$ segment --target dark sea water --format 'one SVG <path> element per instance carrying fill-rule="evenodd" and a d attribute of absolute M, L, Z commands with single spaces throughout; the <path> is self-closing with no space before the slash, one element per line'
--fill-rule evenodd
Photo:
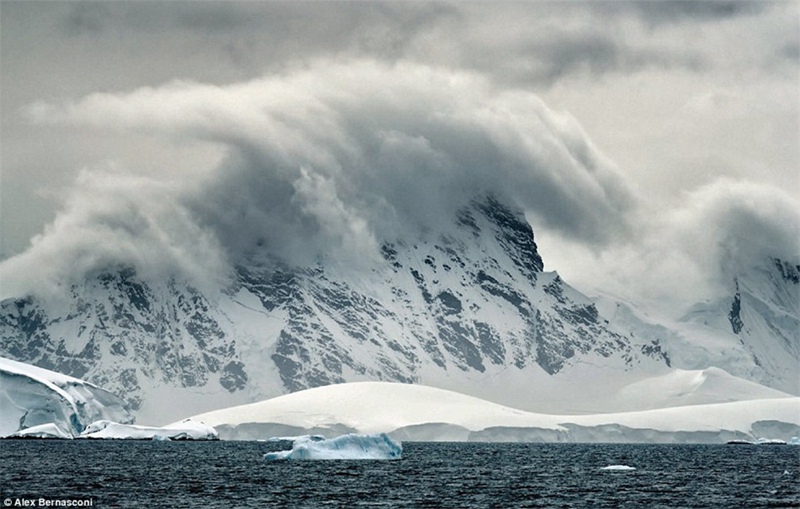
<path fill-rule="evenodd" d="M 90 496 L 94 507 L 181 508 L 318 507 L 536 507 L 725 508 L 800 507 L 800 446 L 516 444 L 441 443 L 404 443 L 403 459 L 396 461 L 263 461 L 263 453 L 276 449 L 276 444 L 253 442 L 177 442 L 0 440 L 0 504 L 16 503 L 16 499 L 85 499 Z M 602 471 L 602 467 L 621 464 L 637 468 L 631 471 Z"/>

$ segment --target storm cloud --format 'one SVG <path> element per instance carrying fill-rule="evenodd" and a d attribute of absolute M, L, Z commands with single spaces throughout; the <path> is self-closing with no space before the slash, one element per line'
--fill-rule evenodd
<path fill-rule="evenodd" d="M 335 64 L 321 63 L 283 74 L 227 86 L 181 82 L 119 94 L 94 94 L 69 104 L 34 103 L 27 112 L 36 123 L 76 125 L 135 132 L 177 140 L 198 140 L 224 146 L 227 154 L 216 169 L 171 185 L 125 173 L 84 173 L 66 207 L 28 252 L 4 264 L 9 268 L 22 263 L 50 267 L 72 277 L 113 264 L 133 264 L 142 274 L 163 274 L 166 269 L 196 275 L 204 259 L 212 262 L 207 270 L 216 270 L 223 259 L 233 264 L 256 250 L 266 249 L 287 263 L 311 263 L 323 256 L 358 262 L 377 257 L 380 242 L 439 231 L 449 223 L 457 209 L 482 196 L 492 195 L 520 206 L 541 225 L 588 244 L 605 244 L 630 233 L 629 212 L 637 201 L 614 165 L 597 151 L 574 118 L 551 111 L 534 94 L 498 88 L 476 74 L 447 72 L 414 64 L 386 64 L 361 60 Z"/>
<path fill-rule="evenodd" d="M 555 246 L 549 246 L 550 251 L 560 253 L 562 266 L 574 277 L 569 280 L 581 287 L 630 299 L 645 308 L 679 316 L 692 303 L 732 295 L 737 277 L 746 272 L 771 266 L 773 258 L 796 263 L 800 262 L 800 200 L 792 193 L 772 186 L 745 180 L 721 178 L 684 194 L 676 205 L 669 209 L 645 207 L 637 212 L 636 233 L 627 240 L 598 250 L 588 250 L 579 243 L 552 239 Z"/>
<path fill-rule="evenodd" d="M 147 277 L 182 276 L 215 285 L 232 264 L 261 248 L 299 264 L 324 256 L 369 264 L 383 240 L 434 233 L 454 210 L 477 193 L 494 193 L 526 210 L 547 265 L 582 289 L 608 289 L 627 295 L 680 304 L 724 290 L 734 269 L 754 263 L 767 253 L 796 258 L 800 115 L 797 4 L 789 2 L 322 2 L 0 2 L 0 90 L 2 186 L 0 190 L 0 277 L 3 297 L 37 289 L 62 287 L 109 262 L 135 266 Z"/>

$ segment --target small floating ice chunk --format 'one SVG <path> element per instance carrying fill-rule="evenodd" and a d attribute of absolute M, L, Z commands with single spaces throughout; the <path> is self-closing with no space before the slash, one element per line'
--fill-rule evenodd
<path fill-rule="evenodd" d="M 265 441 L 272 442 L 289 441 L 293 442 L 299 440 L 310 440 L 315 442 L 320 441 L 326 440 L 326 437 L 319 435 L 301 435 L 297 436 L 281 436 L 271 437 Z"/>
<path fill-rule="evenodd" d="M 789 440 L 788 445 L 800 445 L 800 437 L 793 437 Z"/>
<path fill-rule="evenodd" d="M 294 440 L 292 449 L 288 451 L 271 452 L 264 455 L 264 460 L 283 460 L 287 459 L 302 460 L 342 460 L 364 459 L 387 460 L 401 459 L 402 453 L 402 447 L 400 443 L 393 440 L 384 433 L 372 435 L 346 434 L 332 439 L 314 440 L 319 437 L 308 436 L 298 437 Z"/>
<path fill-rule="evenodd" d="M 632 471 L 637 469 L 634 467 L 629 466 L 625 465 L 611 465 L 600 468 L 601 471 Z"/>

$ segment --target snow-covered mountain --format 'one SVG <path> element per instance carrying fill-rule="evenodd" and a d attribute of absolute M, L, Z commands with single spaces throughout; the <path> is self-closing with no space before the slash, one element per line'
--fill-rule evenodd
<path fill-rule="evenodd" d="M 123 423 L 133 423 L 133 417 L 122 399 L 97 386 L 78 379 L 33 366 L 0 357 L 0 437 L 9 435 L 22 429 L 49 426 L 50 435 L 70 438 L 83 432 L 86 426 L 95 421 L 105 419 Z"/>
<path fill-rule="evenodd" d="M 728 296 L 694 304 L 677 320 L 661 317 L 655 318 L 648 315 L 632 303 L 602 295 L 595 300 L 599 310 L 609 317 L 611 328 L 634 334 L 640 338 L 658 340 L 663 349 L 669 356 L 673 366 L 693 370 L 716 366 L 733 375 L 795 395 L 800 394 L 800 266 L 775 257 L 765 256 L 760 262 L 730 278 Z"/>
<path fill-rule="evenodd" d="M 747 360 L 752 359 L 752 364 L 741 367 L 730 366 L 731 372 L 793 394 L 800 394 L 800 266 L 774 257 L 767 257 L 761 263 L 731 280 L 731 296 L 705 305 L 696 305 L 681 319 L 686 335 L 703 328 L 717 332 L 732 348 L 740 349 Z M 716 364 L 722 366 L 725 360 Z M 720 352 L 721 357 L 727 352 Z"/>
<path fill-rule="evenodd" d="M 29 295 L 0 302 L 0 354 L 85 379 L 125 396 L 142 421 L 161 423 L 208 410 L 250 402 L 328 384 L 369 380 L 420 383 L 458 391 L 515 407 L 565 413 L 607 411 L 785 396 L 778 391 L 714 372 L 724 388 L 705 395 L 699 389 L 708 376 L 684 377 L 686 398 L 645 395 L 640 398 L 621 397 L 631 385 L 676 373 L 675 368 L 703 369 L 724 362 L 722 350 L 710 350 L 704 366 L 694 366 L 682 343 L 695 341 L 692 334 L 649 322 L 632 311 L 622 319 L 622 306 L 599 305 L 563 281 L 556 272 L 545 272 L 530 226 L 522 213 L 491 197 L 476 200 L 459 210 L 448 226 L 419 238 L 383 243 L 380 260 L 353 266 L 322 259 L 313 266 L 291 267 L 259 252 L 236 265 L 229 283 L 217 291 L 201 290 L 178 280 L 145 281 L 130 267 L 111 267 L 70 288 L 68 298 L 41 300 Z M 721 310 L 725 321 L 737 313 L 742 327 L 733 326 L 742 368 L 730 372 L 789 391 L 790 364 L 798 359 L 796 269 L 783 263 L 782 283 L 794 283 L 795 293 L 784 296 L 790 307 L 787 317 L 769 287 L 758 287 L 755 280 L 739 278 L 738 307 Z"/>
<path fill-rule="evenodd" d="M 276 436 L 319 434 L 330 437 L 346 433 L 388 433 L 401 440 L 424 441 L 539 441 L 552 442 L 690 442 L 723 443 L 728 440 L 778 439 L 787 441 L 800 433 L 800 398 L 764 399 L 623 413 L 575 416 L 551 415 L 522 411 L 454 392 L 418 385 L 377 382 L 364 382 L 333 385 L 307 390 L 243 406 L 222 409 L 192 417 L 215 427 L 223 439 L 264 439 Z M 667 383 L 662 387 L 669 391 L 673 386 Z"/>

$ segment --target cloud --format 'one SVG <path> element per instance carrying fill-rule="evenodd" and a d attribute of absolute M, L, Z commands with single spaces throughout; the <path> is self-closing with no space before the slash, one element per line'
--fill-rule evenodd
<path fill-rule="evenodd" d="M 742 16 L 753 15 L 769 9 L 774 2 L 745 2 L 737 0 L 729 1 L 716 0 L 711 1 L 662 0 L 657 2 L 643 2 L 639 1 L 606 3 L 600 4 L 599 9 L 630 10 L 643 20 L 654 25 L 678 23 L 688 21 L 701 22 L 725 20 Z"/>
<path fill-rule="evenodd" d="M 83 171 L 62 211 L 28 251 L 0 264 L 4 295 L 78 282 L 84 275 L 119 263 L 136 267 L 140 274 L 160 278 L 172 275 L 212 284 L 226 275 L 231 265 L 264 250 L 289 263 L 306 265 L 326 256 L 350 264 L 372 263 L 382 242 L 434 233 L 448 224 L 455 210 L 479 194 L 492 193 L 525 209 L 537 233 L 548 267 L 556 267 L 580 288 L 601 288 L 641 301 L 666 303 L 676 312 L 693 302 L 729 292 L 734 275 L 771 256 L 800 258 L 800 206 L 793 195 L 766 184 L 722 178 L 692 190 L 656 209 L 640 199 L 612 162 L 600 153 L 574 118 L 548 109 L 537 96 L 472 73 L 403 62 L 394 64 L 348 59 L 338 62 L 320 62 L 224 87 L 181 80 L 119 94 L 95 93 L 70 103 L 35 103 L 26 110 L 33 122 L 149 136 L 182 144 L 201 142 L 223 147 L 226 154 L 219 165 L 185 179 L 165 178 L 131 169 Z M 695 109 L 730 108 L 731 96 L 710 91 L 690 105 Z"/>
<path fill-rule="evenodd" d="M 742 271 L 750 269 L 753 262 L 763 262 L 766 257 L 793 258 L 800 261 L 800 204 L 794 196 L 772 186 L 728 179 L 719 179 L 713 183 L 688 193 L 685 206 L 673 213 L 669 220 L 676 246 L 719 283 L 729 286 L 733 278 Z"/>
<path fill-rule="evenodd" d="M 532 44 L 531 51 L 544 56 L 535 77 L 536 82 L 553 83 L 563 78 L 582 73 L 596 77 L 602 77 L 610 73 L 630 74 L 648 69 L 679 68 L 697 71 L 705 69 L 708 65 L 704 58 L 698 52 L 647 45 L 632 45 L 618 35 L 587 30 L 580 33 L 536 42 Z"/>
<path fill-rule="evenodd" d="M 560 268 L 568 281 L 683 301 L 709 294 L 729 279 L 717 269 L 724 259 L 744 260 L 750 256 L 728 231 L 766 236 L 759 243 L 788 246 L 796 219 L 790 192 L 797 187 L 797 5 L 790 2 L 374 3 L 323 2 L 312 6 L 288 2 L 163 2 L 77 3 L 7 2 L 2 5 L 3 174 L 1 235 L 6 256 L 21 252 L 31 235 L 55 216 L 54 201 L 33 194 L 60 188 L 86 166 L 56 219 L 25 254 L 0 267 L 4 295 L 15 280 L 23 285 L 42 269 L 40 280 L 52 286 L 75 266 L 85 271 L 119 259 L 161 273 L 213 274 L 262 245 L 284 259 L 311 260 L 323 251 L 347 260 L 366 258 L 383 239 L 432 229 L 474 189 L 491 189 L 528 208 L 548 267 Z M 543 107 L 535 96 L 514 87 L 543 93 L 548 103 L 569 109 L 624 169 L 626 179 L 594 147 L 576 120 Z M 16 122 L 19 106 L 46 98 L 28 111 L 39 123 L 32 126 Z M 183 246 L 182 230 L 199 235 L 203 256 Z M 128 168 L 111 172 L 98 161 L 125 160 Z M 780 187 L 715 178 L 721 174 Z M 164 216 L 177 222 L 170 227 L 158 226 Z M 777 203 L 783 211 L 762 215 Z M 116 197 L 104 204 L 102 194 Z"/>
<path fill-rule="evenodd" d="M 96 35 L 104 30 L 110 13 L 107 5 L 102 3 L 94 4 L 79 2 L 72 5 L 69 11 L 61 20 L 58 25 L 67 35 L 76 36 L 83 34 L 91 34 Z"/>
<path fill-rule="evenodd" d="M 148 280 L 175 277 L 188 279 L 200 286 L 220 283 L 216 278 L 226 273 L 226 260 L 214 234 L 198 225 L 187 208 L 179 202 L 180 190 L 164 183 L 111 169 L 81 172 L 63 208 L 43 233 L 33 238 L 31 247 L 25 252 L 0 263 L 0 279 L 3 283 L 0 297 L 23 296 L 32 293 L 47 297 L 69 291 L 71 285 L 80 284 L 89 276 L 123 267 L 135 267 L 139 274 Z"/>
<path fill-rule="evenodd" d="M 186 47 L 205 47 L 204 67 L 189 75 L 210 77 L 210 68 L 219 68 L 224 63 L 249 76 L 302 61 L 323 58 L 372 58 L 389 62 L 412 60 L 429 65 L 447 65 L 476 70 L 508 83 L 550 86 L 564 78 L 587 75 L 596 78 L 612 74 L 628 74 L 652 68 L 706 70 L 710 64 L 704 47 L 689 39 L 655 37 L 655 31 L 695 23 L 730 19 L 767 10 L 738 2 L 674 2 L 524 3 L 485 4 L 469 3 L 380 2 L 368 6 L 346 2 L 322 2 L 309 9 L 307 5 L 288 2 L 205 2 L 190 5 L 178 2 L 109 4 L 100 9 L 90 9 L 82 2 L 63 8 L 57 24 L 71 36 L 117 45 L 119 40 L 130 41 L 117 50 L 136 54 L 139 47 L 150 47 L 151 68 L 160 69 L 158 47 L 180 56 L 177 73 L 182 76 L 188 70 L 184 63 L 198 59 L 198 55 Z M 152 47 L 154 37 L 160 42 Z"/>
<path fill-rule="evenodd" d="M 184 61 L 170 62 L 178 66 L 175 76 L 192 67 L 185 62 L 200 61 L 208 67 L 232 66 L 251 75 L 307 59 L 340 56 L 395 59 L 403 57 L 412 42 L 420 35 L 443 22 L 460 16 L 457 5 L 437 2 L 382 2 L 367 6 L 350 2 L 318 2 L 311 8 L 306 4 L 294 2 L 240 2 L 212 1 L 192 3 L 168 2 L 120 2 L 103 4 L 97 8 L 93 3 L 78 2 L 62 7 L 48 7 L 45 12 L 54 14 L 54 24 L 68 43 L 90 40 L 109 44 L 129 58 L 143 47 L 153 49 L 147 53 L 155 63 L 164 57 L 155 49 L 162 48 L 166 55 L 179 54 Z"/>
<path fill-rule="evenodd" d="M 33 104 L 27 113 L 37 123 L 96 127 L 181 140 L 200 140 L 225 146 L 229 154 L 214 171 L 189 182 L 163 185 L 128 174 L 85 173 L 78 181 L 71 202 L 27 252 L 2 265 L 3 269 L 24 264 L 45 264 L 58 253 L 60 258 L 46 278 L 55 279 L 57 273 L 84 273 L 116 260 L 160 275 L 165 269 L 191 275 L 245 258 L 258 249 L 267 249 L 287 262 L 308 263 L 321 256 L 368 261 L 382 241 L 436 230 L 448 222 L 455 210 L 477 195 L 492 193 L 525 209 L 539 224 L 590 245 L 604 245 L 628 234 L 636 199 L 612 163 L 598 152 L 574 118 L 551 111 L 532 93 L 498 88 L 477 75 L 406 63 L 390 65 L 362 60 L 320 64 L 239 84 L 218 86 L 179 81 L 155 88 L 143 88 L 122 94 L 93 94 L 70 104 Z"/>
<path fill-rule="evenodd" d="M 639 216 L 638 232 L 627 242 L 616 244 L 594 254 L 594 263 L 586 264 L 593 254 L 584 252 L 577 256 L 583 263 L 570 267 L 570 274 L 581 284 L 625 297 L 636 303 L 648 303 L 677 316 L 690 305 L 699 301 L 732 295 L 735 277 L 769 263 L 770 256 L 800 264 L 800 202 L 797 197 L 773 186 L 741 180 L 722 178 L 686 193 L 672 209 L 652 210 Z M 570 243 L 564 243 L 560 248 L 569 254 Z"/>
<path fill-rule="evenodd" d="M 486 4 L 462 4 L 458 16 L 442 18 L 406 44 L 404 56 L 430 62 L 456 62 L 460 67 L 477 70 L 503 83 L 547 89 L 562 81 L 576 78 L 595 80 L 612 76 L 627 75 L 653 69 L 687 70 L 694 72 L 705 71 L 712 65 L 702 48 L 672 37 L 665 38 L 661 32 L 656 33 L 652 25 L 643 21 L 635 8 L 619 6 L 610 1 L 597 4 L 571 3 L 529 3 L 505 4 L 502 10 Z"/>

